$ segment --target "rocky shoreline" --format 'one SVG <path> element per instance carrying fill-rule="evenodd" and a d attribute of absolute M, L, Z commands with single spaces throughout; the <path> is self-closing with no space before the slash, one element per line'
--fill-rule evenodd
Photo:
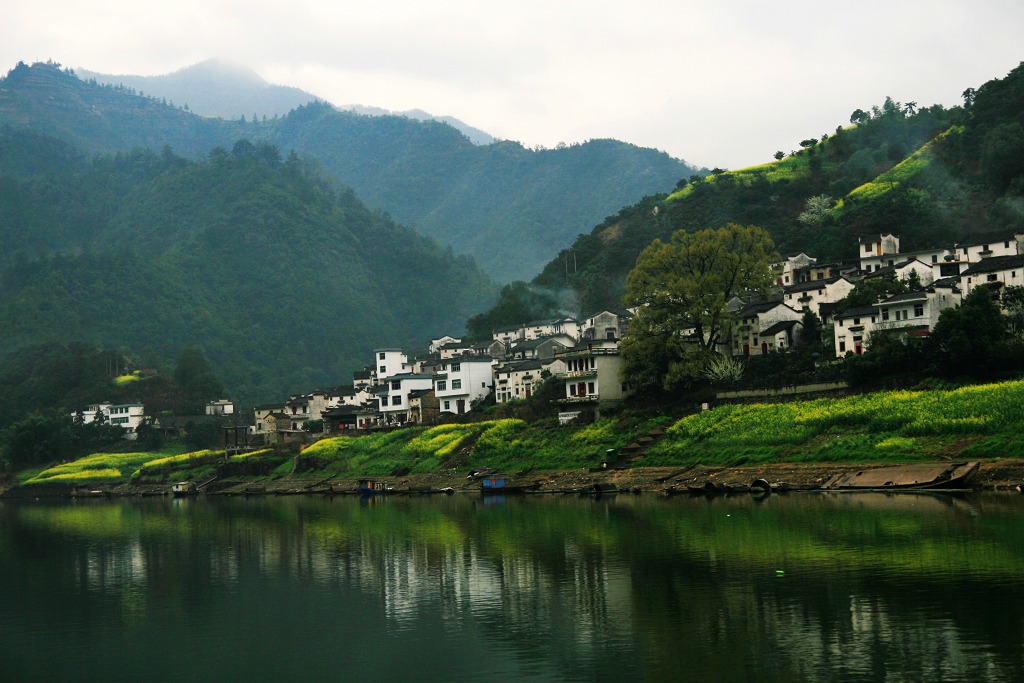
<path fill-rule="evenodd" d="M 744 490 L 760 480 L 775 490 L 815 490 L 837 475 L 889 465 L 836 463 L 794 464 L 777 463 L 769 465 L 721 467 L 699 465 L 680 467 L 635 467 L 607 470 L 567 469 L 547 472 L 527 471 L 508 474 L 509 485 L 526 489 L 533 493 L 581 493 L 607 491 L 649 492 L 664 495 L 705 487 L 712 491 Z M 304 477 L 254 478 L 223 480 L 211 483 L 203 492 L 208 495 L 312 495 L 357 493 L 358 476 L 333 476 L 319 479 Z M 450 470 L 430 473 L 376 478 L 396 493 L 421 494 L 448 492 L 476 493 L 480 491 L 480 481 L 463 471 Z M 1006 459 L 982 463 L 969 488 L 976 490 L 1021 492 L 1024 481 L 1024 459 Z M 0 492 L 1 497 L 23 497 L 90 495 L 123 496 L 169 495 L 169 484 L 137 486 L 128 484 L 106 489 L 87 490 L 83 488 L 58 490 L 29 489 L 16 487 Z"/>

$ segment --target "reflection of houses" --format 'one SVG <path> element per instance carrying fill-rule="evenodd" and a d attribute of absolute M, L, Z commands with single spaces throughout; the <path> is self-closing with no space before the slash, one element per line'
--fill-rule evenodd
<path fill-rule="evenodd" d="M 752 302 L 743 307 L 737 315 L 739 322 L 735 327 L 733 333 L 732 351 L 734 355 L 748 356 L 753 355 L 766 354 L 772 351 L 788 349 L 794 344 L 803 314 L 781 301 Z"/>
<path fill-rule="evenodd" d="M 565 403 L 595 403 L 599 406 L 620 401 L 631 392 L 621 381 L 621 369 L 623 363 L 616 340 L 597 339 L 585 342 L 557 356 L 557 359 L 565 363 L 565 370 L 555 375 L 563 383 L 564 391 L 561 401 Z"/>

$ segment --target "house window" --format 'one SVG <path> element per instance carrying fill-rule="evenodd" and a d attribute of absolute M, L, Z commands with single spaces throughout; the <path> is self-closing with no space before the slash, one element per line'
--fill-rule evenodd
<path fill-rule="evenodd" d="M 388 404 L 388 396 L 384 395 L 380 397 L 381 405 L 383 406 L 387 406 Z"/>
<path fill-rule="evenodd" d="M 938 256 L 936 254 L 932 254 L 934 255 L 931 255 L 931 262 L 933 263 L 937 263 L 938 260 Z"/>
<path fill-rule="evenodd" d="M 595 393 L 595 383 L 593 382 L 589 382 L 588 385 L 588 393 L 593 394 Z"/>
<path fill-rule="evenodd" d="M 914 317 L 922 317 L 924 313 L 924 308 L 923 303 L 916 303 L 914 306 Z"/>
<path fill-rule="evenodd" d="M 400 390 L 401 388 L 401 381 L 392 381 L 391 384 L 391 388 L 394 390 Z"/>
<path fill-rule="evenodd" d="M 887 308 L 882 308 L 881 311 L 881 318 L 884 322 L 889 320 L 889 309 Z"/>
<path fill-rule="evenodd" d="M 397 395 L 392 397 L 392 405 L 396 406 L 401 405 L 402 401 L 402 399 L 401 395 Z"/>
<path fill-rule="evenodd" d="M 444 409 L 447 410 L 445 411 L 450 410 L 450 401 L 447 400 L 443 402 L 444 404 Z"/>
<path fill-rule="evenodd" d="M 997 274 L 993 273 L 992 274 L 988 274 L 986 278 L 988 282 L 992 282 L 997 280 Z"/>
<path fill-rule="evenodd" d="M 842 353 L 846 351 L 846 342 L 842 339 L 839 343 L 839 352 Z"/>
<path fill-rule="evenodd" d="M 575 396 L 576 394 L 576 385 L 574 384 L 570 384 L 569 387 L 569 395 L 571 396 Z"/>
<path fill-rule="evenodd" d="M 858 318 L 854 318 L 853 323 L 855 325 L 859 325 L 860 323 L 860 319 Z"/>
<path fill-rule="evenodd" d="M 386 366 L 379 366 L 379 374 L 383 375 L 386 374 Z"/>
<path fill-rule="evenodd" d="M 437 391 L 442 391 L 442 392 L 447 390 L 447 381 L 445 380 L 441 380 L 437 381 L 437 388 L 436 386 Z"/>
<path fill-rule="evenodd" d="M 461 368 L 461 364 L 459 363 L 453 363 L 451 367 L 451 371 L 454 372 L 460 372 Z"/>
<path fill-rule="evenodd" d="M 452 381 L 452 389 L 455 390 L 460 390 L 462 386 L 462 383 L 460 379 L 456 379 Z"/>
<path fill-rule="evenodd" d="M 386 357 L 384 352 L 380 352 L 379 355 L 379 360 L 385 360 L 385 356 Z"/>

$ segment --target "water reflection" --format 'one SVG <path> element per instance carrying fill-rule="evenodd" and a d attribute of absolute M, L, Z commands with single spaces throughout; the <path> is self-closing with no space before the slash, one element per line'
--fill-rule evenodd
<path fill-rule="evenodd" d="M 377 497 L 368 505 L 354 498 L 280 498 L 94 501 L 60 504 L 0 503 L 0 680 L 66 678 L 83 666 L 114 681 L 158 673 L 173 681 L 180 657 L 219 679 L 300 677 L 313 680 L 402 678 L 584 680 L 632 677 L 650 680 L 1017 680 L 1024 665 L 1023 581 L 1024 507 L 1020 497 L 845 494 L 664 500 L 648 496 L 593 500 L 538 497 L 488 500 L 465 496 L 438 498 Z"/>

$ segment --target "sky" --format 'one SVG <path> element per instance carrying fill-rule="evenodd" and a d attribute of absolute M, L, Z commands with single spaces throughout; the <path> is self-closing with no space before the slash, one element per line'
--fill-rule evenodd
<path fill-rule="evenodd" d="M 430 0 L 289 0 L 93 0 L 50 0 L 38 3 L 5 3 L 0 24 L 0 74 L 23 62 L 54 60 L 67 67 L 111 74 L 159 75 L 215 57 L 245 64 L 271 83 L 299 87 L 337 105 L 360 104 L 395 110 L 422 109 L 434 115 L 451 115 L 494 136 L 533 147 L 611 138 L 661 150 L 697 166 L 736 169 L 771 161 L 774 152 L 798 149 L 800 141 L 848 125 L 851 111 L 882 104 L 886 96 L 921 106 L 959 104 L 964 90 L 1004 76 L 1024 59 L 1024 2 L 1013 0 L 869 0 L 841 4 L 807 0 L 760 2 L 752 0 L 635 0 L 631 2 L 560 0 Z"/>

